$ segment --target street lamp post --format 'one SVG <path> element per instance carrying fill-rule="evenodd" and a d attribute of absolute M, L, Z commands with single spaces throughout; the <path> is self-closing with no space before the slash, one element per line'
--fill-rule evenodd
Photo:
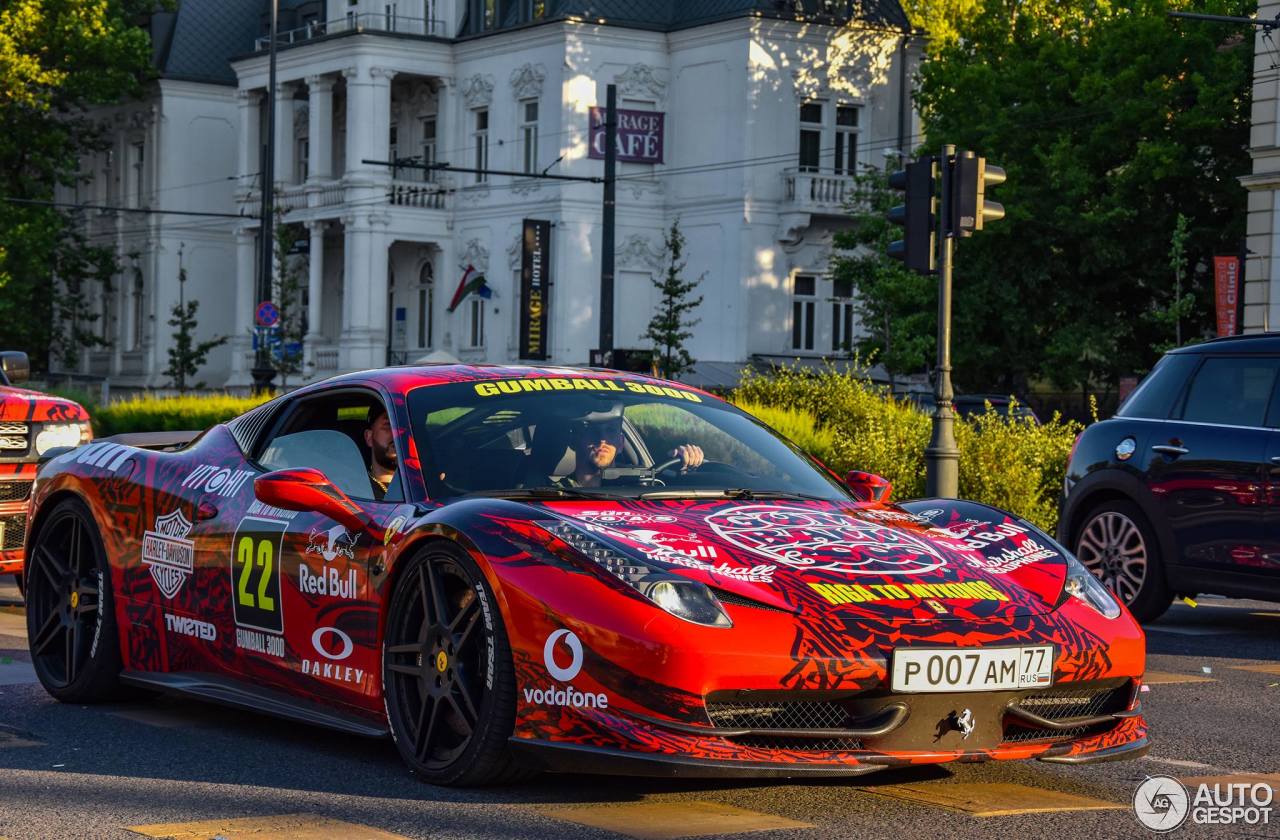
<path fill-rule="evenodd" d="M 272 0 L 269 33 L 269 75 L 266 101 L 267 117 L 266 145 L 260 170 L 262 179 L 262 197 L 260 227 L 260 265 L 257 302 L 271 301 L 273 286 L 273 249 L 275 126 L 277 63 L 276 58 L 279 0 Z M 268 333 L 254 322 L 257 337 L 254 366 L 251 372 L 255 394 L 267 393 L 272 389 L 276 372 L 266 340 Z"/>

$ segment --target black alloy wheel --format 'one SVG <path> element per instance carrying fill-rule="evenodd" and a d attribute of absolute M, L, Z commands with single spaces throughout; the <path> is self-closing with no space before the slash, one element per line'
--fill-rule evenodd
<path fill-rule="evenodd" d="M 437 784 L 472 785 L 507 781 L 519 774 L 506 746 L 514 725 L 515 686 L 510 650 L 494 598 L 480 571 L 464 553 L 445 543 L 435 543 L 407 560 L 391 599 L 384 644 L 383 685 L 388 718 L 396 745 L 412 770 L 426 781 Z"/>
<path fill-rule="evenodd" d="M 97 527 L 87 507 L 76 498 L 61 502 L 41 525 L 27 552 L 25 596 L 29 646 L 36 675 L 47 691 L 60 701 L 85 703 L 111 699 L 118 693 L 121 661 L 110 592 L 110 576 Z"/>

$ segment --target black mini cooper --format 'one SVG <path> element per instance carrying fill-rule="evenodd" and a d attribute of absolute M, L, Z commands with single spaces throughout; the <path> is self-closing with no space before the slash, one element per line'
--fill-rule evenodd
<path fill-rule="evenodd" d="M 1280 601 L 1280 386 L 1280 332 L 1219 339 L 1171 351 L 1165 355 L 1111 419 L 1089 426 L 1076 441 L 1067 470 L 1057 537 L 1144 621 L 1156 619 L 1167 609 L 1174 597 L 1206 593 Z"/>

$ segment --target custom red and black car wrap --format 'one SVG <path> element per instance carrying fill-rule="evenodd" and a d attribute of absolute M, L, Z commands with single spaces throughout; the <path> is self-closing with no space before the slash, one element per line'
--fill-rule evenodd
<path fill-rule="evenodd" d="M 85 409 L 76 402 L 22 388 L 0 385 L 0 438 L 5 439 L 5 446 L 0 448 L 0 574 L 21 574 L 24 555 L 23 548 L 31 490 L 37 471 L 36 439 L 42 427 L 50 423 L 87 423 L 89 418 Z"/>
<path fill-rule="evenodd" d="M 373 734 L 386 730 L 381 649 L 388 609 L 404 560 L 438 540 L 466 552 L 484 577 L 510 644 L 517 693 L 512 743 L 528 761 L 545 767 L 663 774 L 858 773 L 894 765 L 1001 759 L 1101 760 L 1139 754 L 1149 745 L 1138 699 L 1145 654 L 1143 633 L 1126 611 L 1111 620 L 1063 591 L 1069 564 L 1049 538 L 1027 523 L 987 506 L 952 500 L 925 500 L 902 505 L 851 502 L 719 500 L 573 500 L 536 502 L 484 498 L 435 503 L 426 498 L 405 397 L 411 389 L 436 383 L 570 374 L 559 370 L 452 368 L 441 371 L 390 371 L 352 382 L 386 398 L 403 462 L 415 476 L 403 504 L 366 505 L 373 531 L 356 535 L 259 502 L 252 489 L 258 473 L 246 457 L 244 428 L 262 426 L 273 406 L 212 429 L 179 453 L 88 445 L 54 459 L 36 485 L 34 530 L 57 500 L 74 494 L 90 505 L 108 557 L 125 669 L 130 675 L 185 674 L 268 687 L 286 704 L 333 713 L 332 724 Z M 914 647 L 971 649 L 1046 644 L 1053 647 L 1052 686 L 1021 690 L 915 695 L 889 690 L 893 651 Z M 556 534 L 563 524 L 665 572 L 702 582 L 717 595 L 733 626 L 705 626 L 676 618 L 613 577 Z M 275 582 L 237 571 L 236 554 L 266 544 L 276 561 Z M 190 567 L 148 561 L 167 539 L 190 553 Z M 212 514 L 238 522 L 235 532 L 212 539 L 200 530 Z M 946 725 L 963 708 L 976 722 L 968 735 Z M 645 377 L 582 371 L 578 375 L 660 383 Z M 242 611 L 245 598 L 272 610 Z"/>

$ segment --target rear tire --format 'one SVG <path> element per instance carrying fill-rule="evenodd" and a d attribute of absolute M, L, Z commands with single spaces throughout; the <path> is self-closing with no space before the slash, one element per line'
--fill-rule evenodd
<path fill-rule="evenodd" d="M 1113 500 L 1101 504 L 1089 510 L 1073 535 L 1072 546 L 1077 558 L 1111 591 L 1123 602 L 1141 623 L 1154 621 L 1166 612 L 1174 598 L 1167 585 L 1164 565 L 1157 537 L 1148 520 L 1136 504 L 1123 500 Z"/>
<path fill-rule="evenodd" d="M 27 630 L 34 671 L 49 695 L 67 703 L 93 703 L 116 699 L 123 692 L 118 678 L 122 669 L 118 633 L 113 606 L 110 571 L 96 523 L 88 507 L 80 499 L 68 499 L 58 504 L 43 521 L 27 550 L 25 569 Z"/>
<path fill-rule="evenodd" d="M 495 598 L 482 573 L 466 553 L 444 542 L 435 542 L 408 559 L 391 598 L 384 641 L 382 679 L 388 721 L 395 744 L 412 771 L 424 781 L 440 785 L 468 786 L 506 783 L 526 774 L 512 758 L 508 744 L 514 725 L 516 687 L 511 651 Z"/>

